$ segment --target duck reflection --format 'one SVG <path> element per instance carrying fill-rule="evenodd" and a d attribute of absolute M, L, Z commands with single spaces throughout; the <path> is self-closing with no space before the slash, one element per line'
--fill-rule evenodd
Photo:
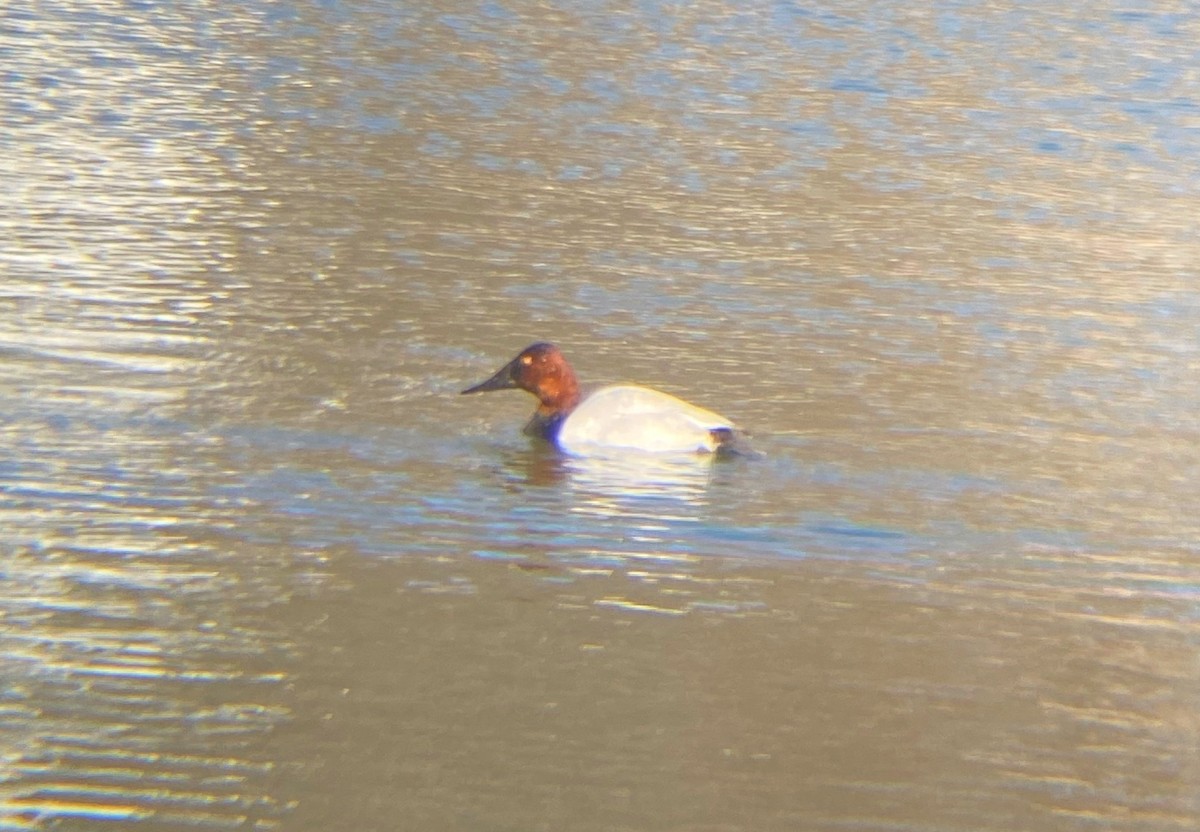
<path fill-rule="evenodd" d="M 711 456 L 692 454 L 669 455 L 657 454 L 625 454 L 608 457 L 567 457 L 547 446 L 537 446 L 510 456 L 505 467 L 512 483 L 521 487 L 532 486 L 570 492 L 594 508 L 609 511 L 632 502 L 659 501 L 700 506 L 708 503 L 708 489 L 721 462 Z"/>
<path fill-rule="evenodd" d="M 713 475 L 713 459 L 693 454 L 674 456 L 650 455 L 631 455 L 608 457 L 570 458 L 563 462 L 569 472 L 571 488 L 578 493 L 606 499 L 619 498 L 660 499 L 699 505 L 707 503 L 707 491 Z"/>

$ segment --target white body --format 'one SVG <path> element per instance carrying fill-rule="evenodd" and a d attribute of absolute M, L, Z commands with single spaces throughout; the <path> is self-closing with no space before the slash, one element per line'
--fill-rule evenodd
<path fill-rule="evenodd" d="M 602 388 L 588 396 L 568 417 L 561 426 L 557 439 L 560 448 L 571 455 L 584 456 L 603 453 L 607 449 L 625 449 L 659 453 L 710 452 L 716 450 L 718 443 L 710 431 L 717 429 L 736 430 L 731 420 L 665 393 L 648 388 L 622 385 Z"/>

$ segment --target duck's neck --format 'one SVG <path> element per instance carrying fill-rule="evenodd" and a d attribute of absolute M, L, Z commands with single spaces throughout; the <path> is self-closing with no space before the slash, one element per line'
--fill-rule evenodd
<path fill-rule="evenodd" d="M 540 404 L 524 430 L 527 434 L 555 442 L 559 431 L 563 423 L 579 404 L 582 398 L 577 380 L 572 373 L 567 372 L 549 379 L 542 384 L 537 392 Z"/>
<path fill-rule="evenodd" d="M 551 443 L 556 443 L 559 431 L 569 413 L 558 412 L 545 415 L 540 408 L 538 409 L 523 430 L 527 435 L 543 439 Z"/>
<path fill-rule="evenodd" d="M 579 404 L 582 397 L 578 382 L 573 373 L 568 371 L 559 373 L 542 381 L 535 393 L 539 401 L 536 417 L 549 420 L 554 418 L 565 419 Z"/>

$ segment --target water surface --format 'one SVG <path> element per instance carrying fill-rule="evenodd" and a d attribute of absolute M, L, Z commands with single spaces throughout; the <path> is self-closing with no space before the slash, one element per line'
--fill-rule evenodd
<path fill-rule="evenodd" d="M 190 829 L 1187 830 L 1200 823 L 1200 570 L 1198 559 L 1200 114 L 1193 67 L 1200 20 L 1189 7 L 1087 7 L 722 4 L 214 4 L 196 1 L 164 9 L 133 3 L 17 3 L 0 12 L 0 175 L 7 197 L 0 208 L 0 529 L 0 829 Z M 519 393 L 458 398 L 531 341 L 557 340 L 586 381 L 648 383 L 729 415 L 753 431 L 764 460 L 620 465 L 560 459 L 519 433 L 533 403 Z"/>

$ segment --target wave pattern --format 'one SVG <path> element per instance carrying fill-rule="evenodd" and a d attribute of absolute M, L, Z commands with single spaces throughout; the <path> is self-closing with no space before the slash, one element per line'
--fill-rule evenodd
<path fill-rule="evenodd" d="M 254 750 L 264 734 L 289 716 L 279 692 L 289 664 L 287 644 L 244 610 L 275 604 L 278 586 L 257 580 L 252 566 L 231 559 L 221 532 L 235 522 L 213 488 L 221 479 L 201 458 L 212 440 L 179 420 L 199 386 L 215 313 L 230 289 L 223 265 L 232 245 L 221 220 L 224 200 L 211 154 L 227 140 L 236 118 L 211 97 L 217 90 L 202 33 L 167 9 L 145 18 L 121 3 L 15 3 L 0 13 L 0 50 L 5 56 L 5 90 L 0 96 L 0 174 L 12 196 L 1 213 L 0 358 L 4 366 L 0 420 L 0 677 L 0 829 L 94 829 L 101 823 L 129 828 L 273 828 L 282 810 L 263 785 L 274 765 Z"/>

